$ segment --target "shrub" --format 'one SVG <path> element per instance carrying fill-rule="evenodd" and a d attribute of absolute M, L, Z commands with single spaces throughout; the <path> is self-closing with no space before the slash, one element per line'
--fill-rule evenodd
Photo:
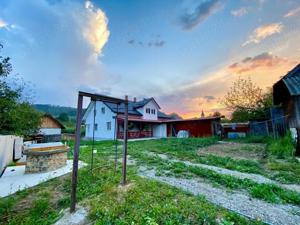
<path fill-rule="evenodd" d="M 290 132 L 288 132 L 284 137 L 273 140 L 268 143 L 267 149 L 268 153 L 277 157 L 278 158 L 284 158 L 293 157 L 295 152 L 295 143 L 294 143 Z"/>

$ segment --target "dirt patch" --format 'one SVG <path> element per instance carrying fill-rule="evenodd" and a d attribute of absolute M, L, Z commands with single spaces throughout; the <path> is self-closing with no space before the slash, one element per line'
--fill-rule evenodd
<path fill-rule="evenodd" d="M 135 187 L 135 184 L 133 183 L 127 183 L 127 184 L 123 186 L 124 185 L 120 185 L 115 189 L 117 197 L 116 195 L 116 198 L 117 202 L 124 202 L 128 191 L 129 191 Z"/>
<path fill-rule="evenodd" d="M 134 183 L 127 183 L 127 184 L 123 186 L 124 185 L 120 185 L 117 187 L 117 191 L 120 192 L 127 192 L 133 188 L 134 188 Z"/>
<path fill-rule="evenodd" d="M 198 155 L 201 156 L 206 156 L 211 154 L 214 155 L 225 157 L 230 157 L 236 159 L 243 159 L 260 160 L 265 157 L 265 144 L 258 144 L 227 142 L 220 142 L 217 144 L 206 147 L 198 149 Z"/>
<path fill-rule="evenodd" d="M 88 224 L 88 209 L 85 208 L 81 206 L 77 206 L 76 211 L 72 213 L 69 212 L 69 209 L 65 209 L 63 213 L 64 215 L 53 225 L 83 225 Z"/>

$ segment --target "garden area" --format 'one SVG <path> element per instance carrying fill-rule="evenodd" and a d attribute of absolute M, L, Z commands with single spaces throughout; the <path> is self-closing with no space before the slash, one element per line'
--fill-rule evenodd
<path fill-rule="evenodd" d="M 121 176 L 121 162 L 122 142 L 118 142 L 118 168 L 114 169 L 115 141 L 99 141 L 95 143 L 94 165 L 92 171 L 90 165 L 91 161 L 92 141 L 81 141 L 80 154 L 80 159 L 89 165 L 79 170 L 77 194 L 79 205 L 87 209 L 89 213 L 88 218 L 91 224 L 218 224 L 226 225 L 233 224 L 300 224 L 300 162 L 293 155 L 294 147 L 289 136 L 276 140 L 258 137 L 253 137 L 242 139 L 220 141 L 216 138 L 196 138 L 178 139 L 174 138 L 128 142 L 128 184 L 124 187 L 120 186 Z M 22 191 L 8 197 L 0 199 L 0 224 L 54 224 L 63 214 L 63 210 L 69 207 L 70 199 L 71 173 Z M 69 141 L 68 145 L 73 149 L 74 143 Z M 68 155 L 72 159 L 72 151 Z"/>

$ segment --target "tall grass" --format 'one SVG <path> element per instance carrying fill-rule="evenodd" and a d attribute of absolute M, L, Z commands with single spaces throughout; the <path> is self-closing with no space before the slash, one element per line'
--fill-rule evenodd
<path fill-rule="evenodd" d="M 280 159 L 294 157 L 295 151 L 295 144 L 293 140 L 290 132 L 288 132 L 285 136 L 277 139 L 274 139 L 270 140 L 267 146 L 267 150 L 270 155 L 273 155 Z"/>

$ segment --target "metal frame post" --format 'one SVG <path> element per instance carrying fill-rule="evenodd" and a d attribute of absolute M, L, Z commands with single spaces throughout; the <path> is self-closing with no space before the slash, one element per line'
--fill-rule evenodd
<path fill-rule="evenodd" d="M 118 141 L 118 116 L 119 108 L 119 104 L 117 104 L 117 112 L 115 118 L 115 130 L 114 134 L 115 148 L 115 163 L 114 161 L 115 165 L 114 166 L 115 172 L 117 171 L 118 155 L 118 145 L 117 147 Z"/>
<path fill-rule="evenodd" d="M 79 94 L 78 97 L 77 109 L 76 122 L 75 140 L 74 155 L 73 164 L 72 177 L 71 196 L 71 202 L 70 211 L 71 213 L 75 211 L 76 201 L 76 191 L 77 187 L 78 167 L 79 150 L 80 142 L 80 136 L 81 120 L 82 116 L 81 115 L 82 112 L 83 96 Z"/>
<path fill-rule="evenodd" d="M 76 122 L 75 141 L 74 154 L 73 165 L 72 176 L 71 193 L 71 197 L 70 212 L 73 213 L 76 208 L 76 195 L 78 175 L 78 169 L 79 151 L 81 134 L 80 132 L 82 116 L 83 97 L 89 97 L 93 101 L 104 101 L 119 104 L 124 103 L 125 109 L 124 116 L 125 114 L 124 123 L 124 137 L 123 156 L 122 185 L 126 185 L 126 174 L 127 154 L 128 122 L 128 96 L 125 96 L 125 100 L 108 96 L 79 91 L 78 96 L 77 109 Z"/>
<path fill-rule="evenodd" d="M 122 182 L 121 182 L 123 186 L 126 185 L 126 179 L 127 155 L 127 150 L 128 132 L 128 97 L 126 94 L 125 99 L 125 105 L 124 118 L 124 122 L 123 143 L 123 160 L 122 177 Z"/>
<path fill-rule="evenodd" d="M 92 148 L 91 163 L 91 172 L 93 169 L 94 156 L 95 140 L 95 125 L 96 109 L 96 105 L 97 101 L 94 101 L 94 105 L 93 116 L 93 127 L 92 142 Z"/>

